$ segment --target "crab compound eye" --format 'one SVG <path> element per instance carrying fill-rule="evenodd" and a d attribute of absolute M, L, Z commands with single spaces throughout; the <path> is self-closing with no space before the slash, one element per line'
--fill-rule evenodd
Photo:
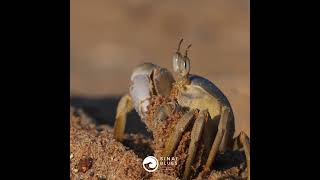
<path fill-rule="evenodd" d="M 183 60 L 180 65 L 180 74 L 183 76 L 185 76 L 189 73 L 190 69 L 190 62 L 189 58 L 185 56 L 183 59 Z"/>
<path fill-rule="evenodd" d="M 189 58 L 185 56 L 186 57 L 181 57 L 183 56 L 179 53 L 176 53 L 173 58 L 173 68 L 174 72 L 178 74 L 178 75 L 184 77 L 182 76 L 186 76 L 189 73 L 190 69 L 190 62 Z"/>
<path fill-rule="evenodd" d="M 173 71 L 176 73 L 180 73 L 181 69 L 180 71 L 181 67 L 181 63 L 183 62 L 183 58 L 180 53 L 175 53 L 173 57 Z"/>

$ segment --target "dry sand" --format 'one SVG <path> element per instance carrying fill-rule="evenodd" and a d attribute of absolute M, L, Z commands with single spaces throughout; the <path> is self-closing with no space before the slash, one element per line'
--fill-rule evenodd
<path fill-rule="evenodd" d="M 124 143 L 121 143 L 116 141 L 113 136 L 111 127 L 107 125 L 98 125 L 94 120 L 79 109 L 71 108 L 70 113 L 70 175 L 71 179 L 97 179 L 101 180 L 106 179 L 131 179 L 135 180 L 140 179 L 175 179 L 175 177 L 160 173 L 160 171 L 153 174 L 145 171 L 142 167 L 143 158 L 153 154 L 152 145 L 152 140 L 140 134 L 126 134 Z M 214 168 L 210 173 L 206 179 L 242 179 L 246 176 L 245 171 L 245 160 L 242 152 L 226 152 L 226 153 L 217 157 Z M 195 176 L 194 179 L 202 179 Z"/>
<path fill-rule="evenodd" d="M 141 168 L 142 160 L 132 151 L 114 139 L 110 128 L 106 126 L 98 131 L 96 128 L 95 124 L 92 124 L 91 120 L 82 113 L 76 113 L 71 109 L 70 116 L 70 122 L 71 126 L 70 133 L 70 175 L 71 179 L 138 179 L 142 179 L 148 174 Z"/>

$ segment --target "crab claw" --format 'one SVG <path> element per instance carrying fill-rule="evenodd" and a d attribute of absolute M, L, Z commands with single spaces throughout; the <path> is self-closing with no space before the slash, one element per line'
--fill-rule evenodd
<path fill-rule="evenodd" d="M 155 90 L 158 95 L 167 96 L 170 94 L 173 84 L 175 81 L 172 75 L 167 69 L 163 68 L 156 68 L 153 70 L 152 77 L 152 78 L 154 85 Z"/>
<path fill-rule="evenodd" d="M 173 84 L 175 81 L 171 73 L 166 69 L 158 66 L 151 63 L 144 63 L 135 68 L 131 77 L 131 84 L 129 89 L 129 93 L 132 98 L 133 104 L 140 117 L 143 119 L 145 114 L 148 110 L 148 105 L 150 104 L 150 100 L 153 95 L 168 96 L 170 94 Z"/>

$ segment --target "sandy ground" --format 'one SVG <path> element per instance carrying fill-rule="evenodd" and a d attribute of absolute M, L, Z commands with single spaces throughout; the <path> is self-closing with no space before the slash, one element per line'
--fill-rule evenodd
<path fill-rule="evenodd" d="M 141 179 L 176 179 L 175 177 L 169 176 L 158 171 L 151 173 L 146 172 L 142 167 L 143 158 L 153 153 L 152 150 L 152 140 L 140 134 L 126 134 L 125 139 L 123 143 L 116 141 L 113 136 L 111 127 L 107 125 L 99 126 L 95 121 L 95 120 L 86 114 L 80 109 L 71 107 L 70 112 L 70 178 L 75 180 L 82 179 L 94 179 L 98 180 L 115 179 L 130 179 L 134 180 Z M 216 158 L 214 168 L 203 178 L 212 180 L 225 179 L 246 179 L 244 156 L 243 152 L 229 152 L 219 156 Z M 203 179 L 196 175 L 193 179 Z"/>
<path fill-rule="evenodd" d="M 236 123 L 236 134 L 242 129 L 250 135 L 250 63 L 249 48 L 250 44 L 249 19 L 249 0 L 219 0 L 215 1 L 205 0 L 200 2 L 188 0 L 184 1 L 171 1 L 133 0 L 129 1 L 121 0 L 98 0 L 94 1 L 78 0 L 71 0 L 71 60 L 70 64 L 71 96 L 72 102 L 75 100 L 86 101 L 81 105 L 90 107 L 88 111 L 102 111 L 108 108 L 115 109 L 117 98 L 128 91 L 129 78 L 133 68 L 140 63 L 148 61 L 166 67 L 171 70 L 171 60 L 180 37 L 184 37 L 187 43 L 193 44 L 189 54 L 191 59 L 191 72 L 205 77 L 212 81 L 227 95 L 235 113 Z M 106 123 L 114 118 L 114 113 L 110 110 L 100 119 Z M 91 109 L 97 107 L 97 103 L 104 106 L 98 106 L 98 109 Z"/>

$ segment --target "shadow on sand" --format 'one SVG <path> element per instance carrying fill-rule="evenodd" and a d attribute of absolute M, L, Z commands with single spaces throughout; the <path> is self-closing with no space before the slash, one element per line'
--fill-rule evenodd
<path fill-rule="evenodd" d="M 76 96 L 72 96 L 70 99 L 70 105 L 74 107 L 82 109 L 86 114 L 95 120 L 98 125 L 105 124 L 109 125 L 109 126 L 113 127 L 116 113 L 117 105 L 121 97 L 122 96 L 114 96 L 94 97 Z M 147 137 L 152 137 L 151 133 L 147 131 L 145 124 L 140 120 L 140 118 L 134 109 L 132 112 L 128 113 L 126 127 L 126 133 L 138 133 L 142 134 Z"/>

